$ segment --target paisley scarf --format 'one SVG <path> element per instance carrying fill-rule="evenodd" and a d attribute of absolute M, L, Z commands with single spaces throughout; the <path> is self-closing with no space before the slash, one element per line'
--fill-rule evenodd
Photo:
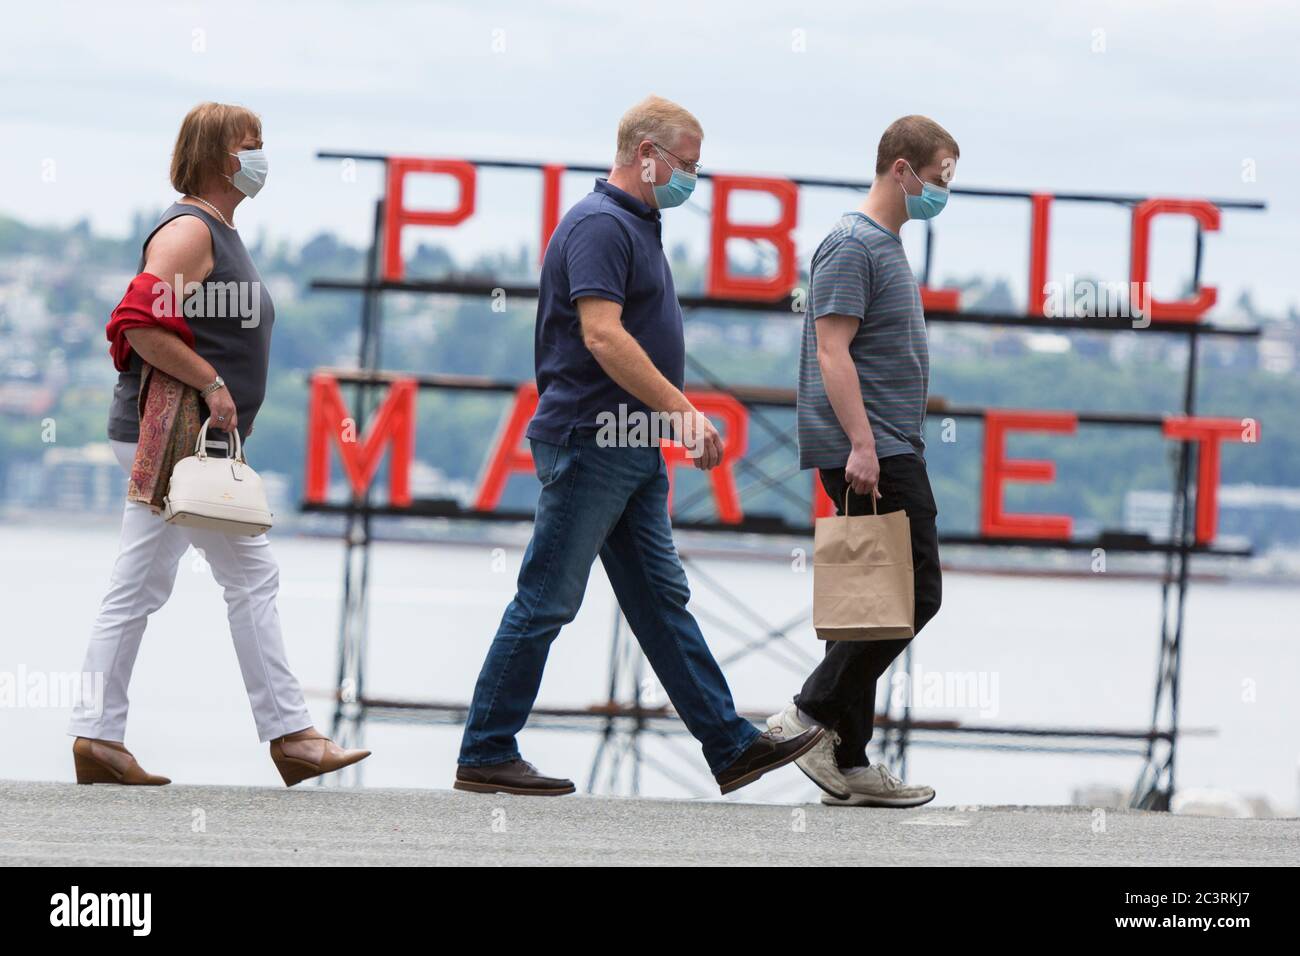
<path fill-rule="evenodd" d="M 193 454 L 202 422 L 201 401 L 198 391 L 145 362 L 142 369 L 139 403 L 139 438 L 128 485 L 127 500 L 147 504 L 157 513 L 162 510 L 172 472 L 177 462 Z"/>

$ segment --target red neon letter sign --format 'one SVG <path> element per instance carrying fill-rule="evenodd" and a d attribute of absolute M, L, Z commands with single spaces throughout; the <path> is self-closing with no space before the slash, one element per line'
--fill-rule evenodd
<path fill-rule="evenodd" d="M 331 439 L 337 444 L 344 467 L 355 495 L 361 496 L 369 486 L 381 460 L 385 446 L 391 442 L 392 448 L 389 465 L 389 504 L 402 508 L 410 504 L 409 473 L 414 441 L 414 402 L 418 386 L 413 379 L 402 378 L 394 380 L 384 401 L 375 414 L 364 439 L 357 441 L 344 441 L 341 432 L 343 422 L 351 418 L 340 394 L 337 380 L 331 375 L 315 374 L 311 378 L 308 429 L 306 500 L 313 503 L 325 502 L 329 476 L 329 451 Z"/>
<path fill-rule="evenodd" d="M 813 490 L 812 499 L 812 517 L 814 524 L 818 518 L 836 515 L 836 504 L 831 501 L 822 484 L 818 473 L 815 469 L 812 473 Z"/>
<path fill-rule="evenodd" d="M 1033 194 L 1031 198 L 1031 230 L 1028 298 L 1028 313 L 1032 315 L 1045 315 L 1048 297 L 1045 289 L 1048 271 L 1048 245 L 1050 218 L 1050 209 L 1053 197 L 1049 194 Z"/>
<path fill-rule="evenodd" d="M 1213 287 L 1202 287 L 1192 299 L 1183 301 L 1159 301 L 1150 295 L 1147 287 L 1151 222 L 1154 217 L 1161 214 L 1183 214 L 1192 216 L 1204 231 L 1217 231 L 1220 226 L 1220 209 L 1212 203 L 1202 200 L 1151 199 L 1139 203 L 1134 207 L 1132 221 L 1131 282 L 1137 290 L 1137 312 L 1153 321 L 1197 321 L 1217 300 L 1217 290 Z"/>
<path fill-rule="evenodd" d="M 383 279 L 394 281 L 401 280 L 404 272 L 400 243 L 402 230 L 405 225 L 454 226 L 467 219 L 474 212 L 476 172 L 472 164 L 464 161 L 406 157 L 390 157 L 387 162 L 387 175 L 384 218 L 384 254 Z M 460 185 L 459 205 L 449 210 L 410 210 L 404 206 L 404 181 L 407 173 L 450 174 Z"/>
<path fill-rule="evenodd" d="M 540 397 L 534 381 L 519 385 L 509 416 L 497 436 L 475 500 L 474 509 L 486 511 L 496 509 L 511 473 L 518 472 L 534 473 L 534 464 L 531 452 L 522 442 L 528 424 L 536 410 Z"/>
<path fill-rule="evenodd" d="M 543 188 L 541 233 L 539 249 L 539 264 L 543 261 L 549 240 L 560 220 L 561 187 L 562 177 L 565 169 L 563 165 L 550 164 L 543 166 Z"/>
<path fill-rule="evenodd" d="M 518 387 L 513 404 L 495 440 L 475 498 L 474 508 L 485 512 L 497 508 L 511 474 L 522 472 L 532 474 L 535 466 L 530 451 L 523 442 L 527 427 L 537 408 L 538 392 L 535 383 L 529 382 Z M 725 394 L 687 392 L 688 396 L 701 411 L 720 421 L 723 426 L 724 463 L 709 473 L 720 521 L 738 524 L 743 518 L 731 465 L 744 454 L 747 443 L 747 414 L 743 405 Z M 672 467 L 690 460 L 681 446 L 663 445 L 662 450 L 671 481 Z"/>
<path fill-rule="evenodd" d="M 938 289 L 925 286 L 919 287 L 923 310 L 932 310 L 942 312 L 960 312 L 960 291 L 955 289 Z"/>
<path fill-rule="evenodd" d="M 1008 430 L 1030 430 L 1074 434 L 1077 424 L 1077 416 L 1071 413 L 1046 412 L 990 411 L 986 413 L 984 423 L 984 458 L 981 523 L 984 536 L 1059 539 L 1069 538 L 1072 526 L 1071 517 L 1052 515 L 1006 514 L 1003 509 L 1003 486 L 1006 481 L 1051 482 L 1056 478 L 1054 462 L 1041 460 L 1008 460 L 1005 456 L 1005 435 Z"/>
<path fill-rule="evenodd" d="M 697 410 L 722 425 L 723 463 L 708 472 L 720 522 L 738 524 L 743 518 L 733 468 L 735 462 L 745 454 L 747 447 L 748 416 L 744 405 L 726 393 L 712 392 L 687 392 L 688 397 Z M 673 473 L 676 466 L 693 462 L 682 445 L 663 443 L 661 447 L 670 483 L 668 505 L 671 514 Z"/>
<path fill-rule="evenodd" d="M 791 233 L 797 223 L 798 190 L 794 183 L 786 179 L 718 175 L 712 178 L 713 196 L 708 291 L 709 296 L 767 300 L 779 298 L 789 293 L 797 281 L 796 251 Z M 765 240 L 774 246 L 778 254 L 778 270 L 770 277 L 735 276 L 729 273 L 726 252 L 727 241 L 731 238 Z M 728 217 L 729 198 L 733 191 L 766 192 L 777 199 L 781 211 L 778 220 L 770 224 L 748 224 L 731 222 Z"/>
<path fill-rule="evenodd" d="M 1197 544 L 1207 544 L 1213 540 L 1217 531 L 1217 495 L 1220 474 L 1221 442 L 1227 440 L 1242 442 L 1244 427 L 1242 420 L 1221 418 L 1203 418 L 1178 416 L 1165 419 L 1163 430 L 1165 437 L 1187 441 L 1199 442 L 1196 500 L 1196 518 L 1195 539 Z M 1254 440 L 1258 441 L 1258 427 L 1256 423 Z"/>

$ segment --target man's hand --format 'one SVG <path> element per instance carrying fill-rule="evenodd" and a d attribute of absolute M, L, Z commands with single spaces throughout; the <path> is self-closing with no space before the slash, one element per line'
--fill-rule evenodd
<path fill-rule="evenodd" d="M 845 468 L 846 479 L 853 491 L 860 495 L 865 495 L 870 491 L 877 499 L 881 496 L 878 487 L 880 468 L 874 444 L 855 446 L 852 450 Z"/>
<path fill-rule="evenodd" d="M 206 396 L 205 400 L 211 415 L 213 426 L 224 431 L 234 431 L 237 426 L 237 414 L 235 405 L 227 387 L 222 387 Z"/>
<path fill-rule="evenodd" d="M 717 430 L 707 417 L 695 409 L 685 415 L 682 420 L 682 428 L 683 434 L 679 436 L 696 469 L 707 471 L 722 463 L 723 449 L 721 438 Z"/>

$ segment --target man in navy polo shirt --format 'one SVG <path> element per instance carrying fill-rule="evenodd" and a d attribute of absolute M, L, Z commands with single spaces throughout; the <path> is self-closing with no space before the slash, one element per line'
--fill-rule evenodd
<path fill-rule="evenodd" d="M 454 787 L 475 792 L 554 795 L 574 792 L 572 780 L 544 776 L 521 757 L 516 740 L 535 702 L 550 644 L 581 606 L 591 566 L 599 555 L 624 615 L 677 712 L 699 743 L 723 794 L 730 792 L 803 755 L 822 738 L 820 726 L 789 736 L 759 731 L 736 713 L 725 679 L 687 607 L 689 588 L 672 539 L 667 503 L 668 480 L 654 422 L 669 422 L 699 469 L 712 469 L 722 461 L 722 445 L 717 431 L 683 394 L 685 355 L 681 312 L 662 245 L 660 209 L 683 204 L 695 184 L 703 132 L 693 114 L 653 95 L 627 112 L 619 125 L 616 159 L 609 175 L 567 213 L 549 240 L 542 268 L 535 340 L 536 379 L 541 399 L 527 432 L 541 488 L 532 538 L 525 554 L 514 597 L 489 648 L 467 717 Z M 611 422 L 633 425 L 621 433 Z"/>

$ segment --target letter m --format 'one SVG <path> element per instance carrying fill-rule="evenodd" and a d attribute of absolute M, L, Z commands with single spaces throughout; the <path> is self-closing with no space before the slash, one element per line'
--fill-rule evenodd
<path fill-rule="evenodd" d="M 361 497 L 370 486 L 387 445 L 391 443 L 392 453 L 389 464 L 389 503 L 394 507 L 410 506 L 409 474 L 414 438 L 416 381 L 409 378 L 394 378 L 385 398 L 375 413 L 363 439 L 356 436 L 356 429 L 341 396 L 337 379 L 331 374 L 315 373 L 311 379 L 309 405 L 306 492 L 307 503 L 323 503 L 326 499 L 330 471 L 329 454 L 331 442 L 336 445 L 355 497 Z"/>

